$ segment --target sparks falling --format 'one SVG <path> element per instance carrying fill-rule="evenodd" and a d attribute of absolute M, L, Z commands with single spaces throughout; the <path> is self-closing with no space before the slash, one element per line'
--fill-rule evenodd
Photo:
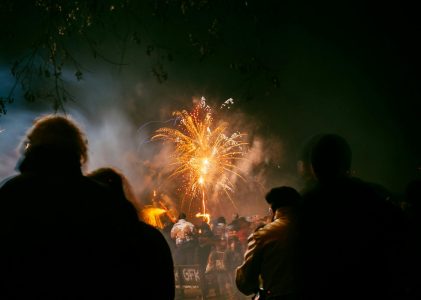
<path fill-rule="evenodd" d="M 210 224 L 210 214 L 206 213 L 198 213 L 194 216 L 197 218 L 203 218 L 203 219 L 206 223 Z"/>
<path fill-rule="evenodd" d="M 191 112 L 185 110 L 173 112 L 174 117 L 179 120 L 176 128 L 162 128 L 158 129 L 152 139 L 157 140 L 159 139 L 174 145 L 175 149 L 173 156 L 173 163 L 174 170 L 169 177 L 182 177 L 184 184 L 183 188 L 185 195 L 185 199 L 190 199 L 190 203 L 193 201 L 200 201 L 200 205 L 202 209 L 202 214 L 207 214 L 207 195 L 210 190 L 217 191 L 224 191 L 229 198 L 234 189 L 234 185 L 230 179 L 232 176 L 241 177 L 238 171 L 237 165 L 237 161 L 243 159 L 245 152 L 244 147 L 248 144 L 243 141 L 245 134 L 236 132 L 229 136 L 224 133 L 228 130 L 228 123 L 224 122 L 214 125 L 214 121 L 211 109 L 206 103 L 203 97 Z"/>

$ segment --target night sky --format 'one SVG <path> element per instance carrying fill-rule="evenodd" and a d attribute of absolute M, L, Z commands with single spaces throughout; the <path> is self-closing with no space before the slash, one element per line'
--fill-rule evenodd
<path fill-rule="evenodd" d="M 64 71 L 67 87 L 76 100 L 65 105 L 66 111 L 83 124 L 90 139 L 92 165 L 114 164 L 123 169 L 132 179 L 128 164 L 114 158 L 151 154 L 148 149 L 133 154 L 133 149 L 139 147 L 156 126 L 140 133 L 136 130 L 147 122 L 168 120 L 173 110 L 191 107 L 193 98 L 206 97 L 210 105 L 217 108 L 229 97 L 236 101 L 230 112 L 220 113 L 231 121 L 235 130 L 248 131 L 252 139 L 263 141 L 260 159 L 253 170 L 253 176 L 264 174 L 264 189 L 279 184 L 297 184 L 295 168 L 300 149 L 311 136 L 321 133 L 337 133 L 348 139 L 353 151 L 353 170 L 357 177 L 383 185 L 395 193 L 402 193 L 409 180 L 421 177 L 421 166 L 419 64 L 419 19 L 414 4 L 400 2 L 377 5 L 362 1 L 337 1 L 330 3 L 286 1 L 176 1 L 143 1 L 141 14 L 125 15 L 117 7 L 113 18 L 105 18 L 105 25 L 98 26 L 91 32 L 104 56 L 123 65 L 111 63 L 93 55 L 84 41 L 74 36 L 67 37 L 65 43 L 83 67 L 83 78 L 80 82 L 73 77 L 74 67 L 65 65 Z M 4 97 L 14 83 L 10 71 L 13 61 L 28 52 L 44 21 L 33 9 L 23 7 L 1 18 L 0 91 Z M 31 104 L 24 100 L 21 91 L 17 90 L 14 103 L 7 106 L 8 112 L 0 118 L 1 178 L 11 174 L 16 158 L 13 150 L 33 117 L 42 112 L 53 112 L 51 104 L 41 99 Z M 154 70 L 162 71 L 166 79 L 153 74 Z M 113 31 L 106 29 L 112 24 Z"/>

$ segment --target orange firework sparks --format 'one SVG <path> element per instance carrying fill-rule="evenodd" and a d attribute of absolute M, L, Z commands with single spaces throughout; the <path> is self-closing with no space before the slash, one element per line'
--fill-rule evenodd
<path fill-rule="evenodd" d="M 248 144 L 242 140 L 245 134 L 237 133 L 228 136 L 224 133 L 228 128 L 228 123 L 224 122 L 214 126 L 213 119 L 210 107 L 206 103 L 203 97 L 200 102 L 192 112 L 182 111 L 175 111 L 173 114 L 179 121 L 177 128 L 162 128 L 158 129 L 152 139 L 154 140 L 161 139 L 174 145 L 175 149 L 173 157 L 173 162 L 174 170 L 169 177 L 181 176 L 185 184 L 184 186 L 185 194 L 192 199 L 201 199 L 202 213 L 206 215 L 206 192 L 211 189 L 218 189 L 222 190 L 229 196 L 229 192 L 233 191 L 234 186 L 230 178 L 232 174 L 241 177 L 238 172 L 236 164 L 237 161 L 243 159 L 244 153 L 244 146 Z"/>
<path fill-rule="evenodd" d="M 200 213 L 200 212 L 195 215 L 198 218 L 202 218 L 206 221 L 205 222 L 209 224 L 210 222 L 210 214 L 206 213 Z"/>
<path fill-rule="evenodd" d="M 142 209 L 141 214 L 142 220 L 146 223 L 151 225 L 155 227 L 163 228 L 163 225 L 160 216 L 167 212 L 167 210 L 160 208 L 150 206 L 146 206 Z"/>

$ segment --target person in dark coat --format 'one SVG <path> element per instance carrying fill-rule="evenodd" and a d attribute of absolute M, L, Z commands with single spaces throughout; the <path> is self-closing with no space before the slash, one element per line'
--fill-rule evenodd
<path fill-rule="evenodd" d="M 39 118 L 28 132 L 22 144 L 21 151 L 22 156 L 17 166 L 20 173 L 2 184 L 0 191 L 0 299 L 146 299 L 150 295 L 153 299 L 153 292 L 143 282 L 149 271 L 144 266 L 146 258 L 136 252 L 138 242 L 138 221 L 136 217 L 128 215 L 118 199 L 104 186 L 83 175 L 81 169 L 87 160 L 87 143 L 84 134 L 76 124 L 66 117 L 52 115 Z M 169 294 L 167 300 L 174 297 Z"/>
<path fill-rule="evenodd" d="M 421 299 L 421 272 L 420 274 L 421 267 L 421 226 L 421 180 L 419 179 L 410 182 L 407 186 L 405 192 L 405 202 L 404 211 L 406 216 L 408 227 L 407 249 L 407 253 L 405 253 L 405 257 L 407 265 L 407 271 L 406 278 L 408 285 L 408 299 Z"/>
<path fill-rule="evenodd" d="M 119 202 L 127 211 L 127 213 L 131 215 L 131 218 L 138 218 L 138 212 L 135 206 L 135 197 L 132 188 L 127 179 L 122 173 L 113 168 L 107 167 L 103 167 L 90 172 L 86 176 L 90 178 L 105 186 L 116 198 L 120 200 Z"/>
<path fill-rule="evenodd" d="M 311 153 L 312 170 L 318 183 L 303 196 L 301 223 L 301 265 L 302 285 L 301 290 L 305 299 L 401 299 L 402 293 L 399 276 L 399 253 L 403 237 L 403 219 L 399 209 L 387 201 L 385 194 L 371 184 L 350 176 L 351 158 L 351 149 L 347 142 L 340 136 L 328 134 L 322 136 L 313 146 Z"/>
<path fill-rule="evenodd" d="M 143 260 L 142 265 L 142 269 L 147 272 L 142 280 L 142 285 L 150 291 L 154 291 L 153 294 L 154 299 L 169 299 L 174 297 L 174 270 L 172 256 L 169 246 L 164 237 L 159 230 L 139 220 L 137 237 L 139 240 L 135 247 L 137 255 Z M 88 174 L 87 176 L 105 185 L 120 203 L 125 211 L 126 209 L 127 218 L 137 218 L 138 214 L 136 208 L 132 203 L 136 203 L 135 196 L 127 178 L 120 172 L 112 168 L 100 168 Z"/>

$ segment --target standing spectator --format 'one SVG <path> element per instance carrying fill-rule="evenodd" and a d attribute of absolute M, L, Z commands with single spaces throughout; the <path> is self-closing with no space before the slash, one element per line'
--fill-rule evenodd
<path fill-rule="evenodd" d="M 208 260 L 209 255 L 213 244 L 214 244 L 214 236 L 212 231 L 209 225 L 204 218 L 202 218 L 199 225 L 198 225 L 196 229 L 198 240 L 198 261 L 202 272 L 204 272 L 206 268 Z"/>
<path fill-rule="evenodd" d="M 344 138 L 330 133 L 320 137 L 311 149 L 311 166 L 317 182 L 303 197 L 302 216 L 302 244 L 300 245 L 301 259 L 302 290 L 304 299 L 373 299 L 402 299 L 401 272 L 398 259 L 404 237 L 403 217 L 399 209 L 388 202 L 384 190 L 351 176 L 351 148 Z"/>
<path fill-rule="evenodd" d="M 194 225 L 186 220 L 186 214 L 182 212 L 179 216 L 177 223 L 175 223 L 171 231 L 171 238 L 175 240 L 176 245 L 176 249 L 174 257 L 175 263 L 179 265 L 190 265 L 195 263 L 195 254 L 196 242 L 194 234 Z"/>
<path fill-rule="evenodd" d="M 251 232 L 250 226 L 251 222 L 247 221 L 245 217 L 241 216 L 241 217 L 237 214 L 233 220 L 229 225 L 228 228 L 236 234 L 234 236 L 237 238 L 240 243 L 242 248 L 242 252 L 244 253 L 247 246 L 247 239 Z"/>
<path fill-rule="evenodd" d="M 235 286 L 235 275 L 236 269 L 244 262 L 244 257 L 243 248 L 238 238 L 233 238 L 229 240 L 227 249 L 225 250 L 224 257 L 224 265 L 226 269 L 231 294 L 236 294 L 238 292 Z"/>
<path fill-rule="evenodd" d="M 197 256 L 199 267 L 200 273 L 203 278 L 205 278 L 204 274 L 205 274 L 206 269 L 209 257 L 212 247 L 214 244 L 214 237 L 211 229 L 205 218 L 201 218 L 199 224 L 196 229 L 198 239 Z M 203 279 L 202 284 L 203 284 L 202 288 L 204 295 L 208 295 L 208 287 L 207 280 Z"/>
<path fill-rule="evenodd" d="M 21 152 L 22 156 L 18 164 L 19 174 L 5 182 L 0 189 L 0 299 L 130 299 L 153 298 L 153 292 L 144 282 L 145 273 L 144 262 L 150 258 L 140 256 L 136 251 L 139 240 L 138 231 L 138 221 L 135 215 L 128 213 L 114 193 L 110 193 L 109 189 L 82 174 L 82 166 L 86 163 L 88 150 L 85 136 L 79 127 L 67 117 L 53 115 L 40 118 L 28 132 L 22 144 Z M 172 294 L 165 299 L 173 299 Z"/>
<path fill-rule="evenodd" d="M 406 276 L 409 288 L 409 293 L 410 297 L 407 299 L 413 300 L 421 298 L 421 288 L 420 284 L 421 280 L 421 254 L 420 256 L 421 250 L 421 180 L 414 180 L 407 185 L 405 193 L 405 204 L 404 209 L 408 224 L 408 238 L 407 245 L 408 253 L 406 254 L 407 268 L 407 272 Z"/>
<path fill-rule="evenodd" d="M 272 213 L 272 222 L 259 229 L 250 236 L 247 250 L 245 254 L 244 263 L 237 269 L 236 276 L 236 283 L 239 290 L 246 295 L 257 293 L 264 299 L 297 299 L 298 295 L 298 285 L 296 275 L 296 269 L 297 259 L 295 255 L 297 248 L 297 238 L 298 238 L 296 214 L 300 199 L 298 192 L 294 188 L 284 186 L 272 189 L 266 196 L 266 200 L 270 206 Z"/>
<path fill-rule="evenodd" d="M 227 248 L 227 240 L 222 240 L 218 239 L 215 241 L 215 245 L 212 249 L 210 253 L 208 263 L 206 268 L 206 272 L 207 278 L 209 278 L 213 285 L 216 289 L 216 296 L 224 295 L 224 296 L 228 295 L 230 291 L 227 285 L 229 285 L 229 279 L 227 269 L 225 265 L 225 252 Z"/>
<path fill-rule="evenodd" d="M 216 240 L 227 240 L 228 235 L 227 231 L 227 227 L 225 217 L 221 216 L 219 217 L 218 217 L 214 226 L 212 229 L 214 235 Z"/>
<path fill-rule="evenodd" d="M 138 239 L 137 243 L 133 247 L 137 256 L 143 259 L 142 266 L 138 271 L 143 272 L 148 269 L 148 276 L 143 276 L 142 281 L 143 285 L 153 292 L 154 299 L 170 299 L 174 298 L 174 271 L 172 257 L 170 249 L 163 235 L 155 228 L 141 221 L 140 220 L 135 234 Z M 120 202 L 124 210 L 126 210 L 127 218 L 137 218 L 138 214 L 132 203 L 135 203 L 134 194 L 128 180 L 123 174 L 112 168 L 100 168 L 87 175 L 89 177 L 106 186 Z M 127 264 L 134 263 L 128 260 Z M 138 283 L 132 283 L 137 287 Z M 134 259 L 129 256 L 128 259 Z M 131 201 L 127 200 L 131 197 Z"/>
<path fill-rule="evenodd" d="M 99 168 L 86 175 L 92 179 L 103 185 L 119 200 L 119 204 L 127 211 L 131 218 L 138 218 L 138 213 L 136 208 L 133 203 L 135 203 L 135 197 L 130 184 L 127 178 L 120 172 L 112 168 Z"/>
<path fill-rule="evenodd" d="M 228 272 L 233 275 L 238 267 L 243 263 L 244 259 L 242 248 L 242 246 L 239 240 L 235 238 L 234 237 L 231 241 L 230 239 L 226 252 L 225 250 L 224 259 L 224 264 Z"/>

